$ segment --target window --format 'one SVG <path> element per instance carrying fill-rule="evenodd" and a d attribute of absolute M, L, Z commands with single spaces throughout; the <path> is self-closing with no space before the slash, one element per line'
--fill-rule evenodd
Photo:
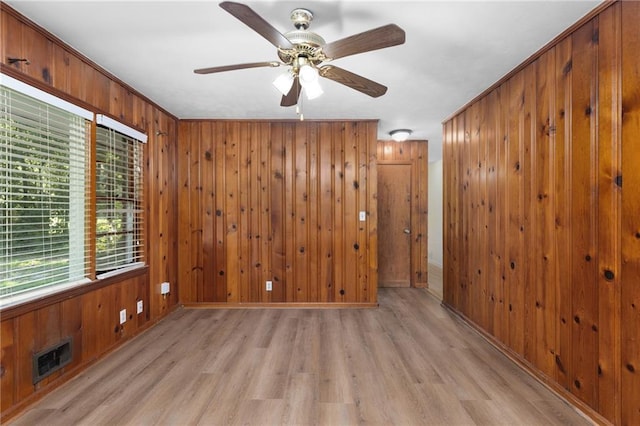
<path fill-rule="evenodd" d="M 80 282 L 88 278 L 89 268 L 86 253 L 88 230 L 87 181 L 88 148 L 90 139 L 90 119 L 94 114 L 3 75 L 0 90 L 0 214 L 0 298 L 44 287 Z"/>
<path fill-rule="evenodd" d="M 96 139 L 92 141 L 93 113 L 0 73 L 0 308 L 90 281 L 92 277 L 102 278 L 144 264 L 143 143 L 147 140 L 146 135 L 102 115 L 95 115 Z M 92 170 L 95 163 L 95 178 Z"/>
<path fill-rule="evenodd" d="M 139 140 L 113 128 L 119 128 L 136 137 L 135 131 L 129 131 L 118 123 L 103 116 L 97 116 L 100 125 L 97 129 L 96 142 L 96 269 L 99 274 L 138 264 L 143 261 L 143 181 L 142 177 L 143 163 L 143 149 Z"/>

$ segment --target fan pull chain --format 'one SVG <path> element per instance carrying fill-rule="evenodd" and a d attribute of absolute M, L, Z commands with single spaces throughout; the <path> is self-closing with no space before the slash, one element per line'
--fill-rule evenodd
<path fill-rule="evenodd" d="M 300 117 L 300 121 L 304 121 L 303 104 L 303 98 L 302 93 L 300 93 L 298 97 L 298 101 L 296 105 L 296 114 Z M 305 89 L 301 87 L 301 92 Z"/>

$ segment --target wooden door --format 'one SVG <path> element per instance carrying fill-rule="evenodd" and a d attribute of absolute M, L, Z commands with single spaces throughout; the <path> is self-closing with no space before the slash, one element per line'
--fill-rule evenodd
<path fill-rule="evenodd" d="M 411 252 L 410 247 L 411 231 L 410 227 L 411 221 L 411 164 L 378 164 L 378 263 L 379 287 L 411 287 Z"/>

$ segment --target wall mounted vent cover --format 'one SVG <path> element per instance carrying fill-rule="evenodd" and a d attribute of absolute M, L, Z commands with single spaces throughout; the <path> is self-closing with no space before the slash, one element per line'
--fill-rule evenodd
<path fill-rule="evenodd" d="M 33 384 L 37 383 L 43 379 L 71 362 L 72 358 L 72 338 L 68 337 L 56 345 L 38 353 L 33 356 Z"/>

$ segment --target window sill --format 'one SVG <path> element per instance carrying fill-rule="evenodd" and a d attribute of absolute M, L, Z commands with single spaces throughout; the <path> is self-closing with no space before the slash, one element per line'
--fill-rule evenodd
<path fill-rule="evenodd" d="M 127 279 L 139 276 L 147 273 L 149 268 L 145 265 L 141 265 L 133 268 L 127 268 L 92 281 L 85 281 L 78 283 L 65 285 L 60 288 L 42 293 L 36 292 L 18 300 L 6 302 L 0 302 L 0 316 L 3 321 L 65 300 L 71 299 Z"/>

